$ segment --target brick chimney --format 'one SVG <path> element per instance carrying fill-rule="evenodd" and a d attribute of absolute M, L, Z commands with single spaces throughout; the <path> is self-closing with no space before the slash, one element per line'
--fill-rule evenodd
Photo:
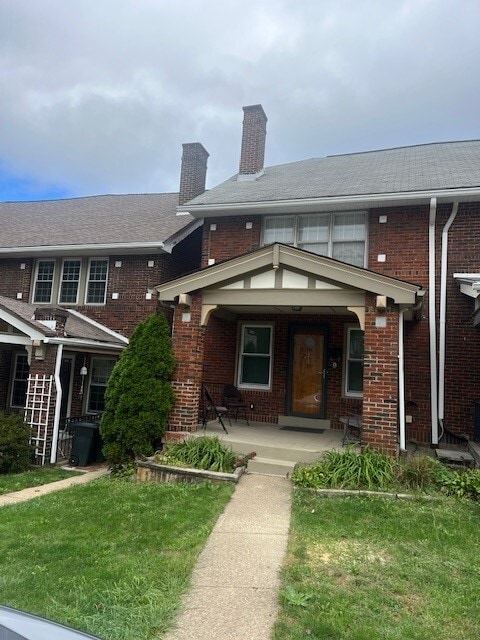
<path fill-rule="evenodd" d="M 243 180 L 254 179 L 263 173 L 265 148 L 267 118 L 261 104 L 243 107 L 244 114 L 241 153 L 239 172 L 239 180 Z"/>
<path fill-rule="evenodd" d="M 205 191 L 207 165 L 208 153 L 201 143 L 186 143 L 182 145 L 183 151 L 181 166 L 181 170 L 179 196 L 179 206 L 199 195 Z"/>
<path fill-rule="evenodd" d="M 57 336 L 65 336 L 65 327 L 69 313 L 65 309 L 53 307 L 39 307 L 35 309 L 34 316 L 35 320 L 42 323 L 48 328 L 56 332 Z"/>

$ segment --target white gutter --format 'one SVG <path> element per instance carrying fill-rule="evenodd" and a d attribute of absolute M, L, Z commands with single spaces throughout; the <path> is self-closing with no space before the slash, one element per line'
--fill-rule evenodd
<path fill-rule="evenodd" d="M 442 234 L 441 263 L 440 296 L 439 336 L 439 359 L 438 400 L 438 419 L 443 422 L 445 399 L 444 395 L 445 387 L 445 365 L 446 343 L 446 312 L 447 290 L 448 243 L 448 236 L 449 230 L 456 217 L 458 210 L 458 202 L 454 201 L 451 214 L 444 227 Z"/>
<path fill-rule="evenodd" d="M 141 250 L 164 251 L 165 247 L 163 242 L 155 242 L 150 241 L 146 242 L 126 243 L 94 243 L 84 244 L 62 245 L 31 246 L 15 247 L 4 247 L 0 248 L 0 254 L 11 254 L 28 255 L 61 253 L 88 253 L 94 255 L 101 252 L 137 252 Z"/>
<path fill-rule="evenodd" d="M 55 374 L 54 374 L 56 390 L 56 400 L 54 416 L 53 434 L 50 461 L 52 464 L 56 462 L 57 447 L 58 441 L 58 437 L 62 396 L 63 391 L 62 390 L 60 378 L 60 372 L 63 350 L 63 344 L 59 344 L 57 350 L 55 366 Z"/>
<path fill-rule="evenodd" d="M 273 211 L 280 209 L 286 213 L 288 208 L 301 206 L 302 210 L 324 206 L 333 207 L 339 205 L 350 206 L 355 209 L 361 206 L 381 206 L 404 202 L 411 204 L 413 200 L 419 203 L 425 203 L 433 199 L 445 201 L 466 201 L 476 199 L 480 196 L 480 186 L 466 188 L 435 190 L 428 190 L 340 196 L 329 196 L 309 198 L 296 198 L 277 200 L 253 201 L 188 205 L 177 207 L 177 213 L 189 213 L 193 216 L 207 217 L 209 213 L 213 215 L 229 212 L 233 214 L 240 210 L 248 214 L 258 210 L 259 214 L 268 209 Z"/>
<path fill-rule="evenodd" d="M 93 326 L 113 337 L 127 344 L 129 343 L 129 339 L 117 332 L 96 321 L 89 317 L 79 312 L 74 309 L 69 309 L 68 311 L 71 315 L 76 317 Z"/>
<path fill-rule="evenodd" d="M 43 339 L 45 343 L 63 345 L 69 348 L 73 347 L 86 348 L 101 351 L 106 349 L 121 350 L 125 349 L 127 345 L 123 344 L 95 341 L 95 340 L 76 338 L 71 338 L 52 337 Z"/>
<path fill-rule="evenodd" d="M 435 229 L 437 202 L 436 198 L 432 198 L 430 202 L 429 231 L 429 327 L 430 349 L 430 367 L 431 421 L 432 445 L 438 445 L 438 415 L 437 392 L 437 368 L 436 345 L 436 324 L 435 291 L 436 282 L 435 273 Z"/>
<path fill-rule="evenodd" d="M 398 348 L 399 368 L 399 389 L 398 393 L 399 411 L 399 441 L 400 451 L 406 451 L 406 432 L 405 409 L 405 381 L 404 358 L 404 314 L 409 309 L 401 309 L 399 315 L 399 344 Z"/>

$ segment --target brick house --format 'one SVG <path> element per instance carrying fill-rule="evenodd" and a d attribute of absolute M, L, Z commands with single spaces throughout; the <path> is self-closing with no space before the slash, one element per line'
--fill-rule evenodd
<path fill-rule="evenodd" d="M 441 143 L 325 157 L 264 168 L 267 117 L 260 105 L 245 107 L 239 172 L 227 181 L 181 205 L 178 210 L 203 223 L 201 264 L 199 270 L 156 286 L 161 303 L 174 305 L 173 342 L 178 364 L 174 382 L 177 399 L 170 421 L 171 430 L 196 430 L 202 384 L 236 383 L 250 407 L 252 421 L 277 422 L 293 417 L 324 421 L 325 426 L 340 427 L 338 417 L 350 410 L 363 413 L 363 441 L 391 453 L 404 449 L 409 438 L 437 445 L 446 424 L 452 431 L 473 433 L 475 402 L 479 400 L 480 348 L 478 339 L 480 276 L 480 141 Z"/>
<path fill-rule="evenodd" d="M 136 324 L 161 308 L 154 289 L 157 284 L 198 268 L 201 249 L 201 222 L 188 215 L 177 215 L 176 206 L 204 191 L 208 153 L 199 143 L 183 145 L 182 167 L 179 193 L 136 195 L 106 195 L 54 201 L 0 203 L 0 224 L 2 228 L 0 243 L 0 410 L 23 413 L 31 425 L 37 463 L 56 462 L 57 445 L 67 418 L 96 415 L 103 410 L 106 384 L 110 373 Z M 171 320 L 171 310 L 164 306 L 163 311 Z"/>

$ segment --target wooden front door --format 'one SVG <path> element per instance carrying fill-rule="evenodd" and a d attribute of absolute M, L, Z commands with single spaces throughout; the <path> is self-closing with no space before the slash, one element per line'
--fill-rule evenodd
<path fill-rule="evenodd" d="M 292 325 L 290 332 L 290 344 L 287 395 L 287 414 L 316 418 L 325 418 L 325 362 L 326 332 L 325 328 L 318 326 Z"/>

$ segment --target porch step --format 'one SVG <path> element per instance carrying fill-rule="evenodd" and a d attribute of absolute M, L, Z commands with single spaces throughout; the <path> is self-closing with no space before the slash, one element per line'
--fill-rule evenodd
<path fill-rule="evenodd" d="M 249 473 L 280 476 L 284 477 L 292 473 L 296 463 L 291 461 L 259 457 L 258 456 L 250 460 L 249 460 L 247 469 Z"/>
<path fill-rule="evenodd" d="M 312 462 L 318 458 L 320 454 L 318 449 L 309 450 L 305 448 L 285 448 L 277 446 L 254 443 L 248 443 L 241 441 L 237 441 L 232 438 L 227 443 L 237 454 L 247 454 L 253 451 L 258 455 L 251 460 L 265 459 L 280 460 L 288 463 L 305 462 Z"/>
<path fill-rule="evenodd" d="M 474 458 L 476 466 L 480 466 L 480 444 L 477 443 L 473 441 L 469 441 L 468 444 L 468 449 L 473 458 Z"/>

